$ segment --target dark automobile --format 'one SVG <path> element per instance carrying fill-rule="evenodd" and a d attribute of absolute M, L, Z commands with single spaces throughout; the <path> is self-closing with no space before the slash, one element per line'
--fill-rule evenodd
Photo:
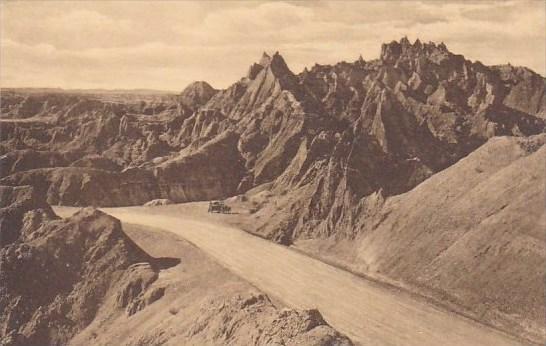
<path fill-rule="evenodd" d="M 210 201 L 209 203 L 208 212 L 211 213 L 230 213 L 231 209 L 229 206 L 225 205 L 226 204 L 222 201 Z"/>

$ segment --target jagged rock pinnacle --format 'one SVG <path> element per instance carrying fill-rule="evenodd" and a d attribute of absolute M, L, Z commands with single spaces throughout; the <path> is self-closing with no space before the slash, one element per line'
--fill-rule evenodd
<path fill-rule="evenodd" d="M 247 74 L 247 78 L 251 79 L 255 79 L 258 74 L 262 69 L 266 68 L 270 68 L 273 73 L 278 76 L 288 74 L 292 74 L 282 56 L 281 56 L 277 50 L 272 56 L 269 55 L 264 51 L 259 62 L 251 65 Z"/>
<path fill-rule="evenodd" d="M 365 64 L 365 60 L 363 58 L 361 54 L 360 54 L 358 59 L 357 62 L 357 63 L 361 64 Z"/>
<path fill-rule="evenodd" d="M 263 70 L 264 66 L 258 63 L 253 63 L 249 68 L 246 77 L 252 80 L 256 78 L 257 74 L 262 70 Z"/>
<path fill-rule="evenodd" d="M 288 67 L 284 59 L 279 53 L 280 52 L 275 52 L 271 59 L 270 66 L 271 70 L 275 76 L 280 77 L 289 75 L 292 76 L 293 74 L 289 68 Z"/>
<path fill-rule="evenodd" d="M 271 57 L 265 52 L 263 52 L 262 56 L 258 64 L 263 66 L 264 67 L 268 66 L 269 65 L 271 61 Z"/>
<path fill-rule="evenodd" d="M 449 50 L 443 42 L 437 45 L 433 42 L 423 43 L 417 38 L 412 45 L 406 36 L 404 36 L 398 41 L 392 41 L 386 44 L 383 44 L 381 48 L 381 55 L 380 57 L 382 61 L 389 64 L 393 64 L 402 56 L 412 56 L 424 54 L 429 56 L 433 52 L 439 52 L 445 56 L 449 55 Z"/>

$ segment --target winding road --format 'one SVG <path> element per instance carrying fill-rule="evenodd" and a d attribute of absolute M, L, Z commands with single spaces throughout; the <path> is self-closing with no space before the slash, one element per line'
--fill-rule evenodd
<path fill-rule="evenodd" d="M 463 346 L 476 345 L 522 345 L 522 343 L 502 333 L 450 312 L 441 310 L 425 302 L 414 300 L 410 296 L 396 292 L 288 248 L 259 238 L 237 229 L 194 219 L 161 214 L 156 211 L 148 214 L 144 208 L 105 208 L 101 210 L 125 222 L 142 225 L 175 233 L 194 244 L 229 269 L 267 294 L 280 300 L 289 306 L 303 309 L 316 308 L 320 311 L 329 324 L 361 345 L 402 345 L 406 346 L 449 345 Z M 77 209 L 59 207 L 54 210 L 63 217 L 70 215 Z"/>

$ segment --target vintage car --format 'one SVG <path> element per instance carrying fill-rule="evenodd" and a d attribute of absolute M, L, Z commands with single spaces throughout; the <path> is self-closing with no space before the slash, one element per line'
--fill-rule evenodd
<path fill-rule="evenodd" d="M 231 209 L 229 206 L 225 205 L 226 204 L 222 201 L 210 201 L 209 203 L 208 212 L 211 213 L 230 213 Z"/>

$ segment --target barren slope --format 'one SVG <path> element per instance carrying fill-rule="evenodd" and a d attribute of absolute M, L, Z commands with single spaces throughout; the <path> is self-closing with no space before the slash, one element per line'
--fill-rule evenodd
<path fill-rule="evenodd" d="M 386 199 L 379 194 L 361 203 L 360 218 L 355 229 L 357 236 L 353 241 L 347 242 L 336 239 L 299 241 L 297 246 L 317 255 L 347 266 L 356 271 L 414 289 L 458 310 L 468 313 L 479 319 L 541 344 L 546 341 L 544 326 L 544 286 L 546 251 L 544 230 L 546 225 L 544 210 L 546 152 L 543 135 L 527 139 L 508 138 L 495 138 L 453 166 L 433 176 L 408 193 Z"/>
<path fill-rule="evenodd" d="M 110 311 L 106 309 L 82 332 L 71 341 L 70 345 L 124 345 L 128 346 L 157 345 L 276 345 L 352 346 L 352 342 L 327 325 L 317 310 L 307 311 L 288 309 L 277 303 L 272 303 L 267 296 L 212 260 L 204 253 L 188 242 L 173 234 L 137 225 L 124 224 L 125 229 L 130 238 L 151 255 L 180 259 L 180 264 L 162 271 L 153 286 L 164 290 L 164 297 L 129 317 L 121 311 Z"/>

